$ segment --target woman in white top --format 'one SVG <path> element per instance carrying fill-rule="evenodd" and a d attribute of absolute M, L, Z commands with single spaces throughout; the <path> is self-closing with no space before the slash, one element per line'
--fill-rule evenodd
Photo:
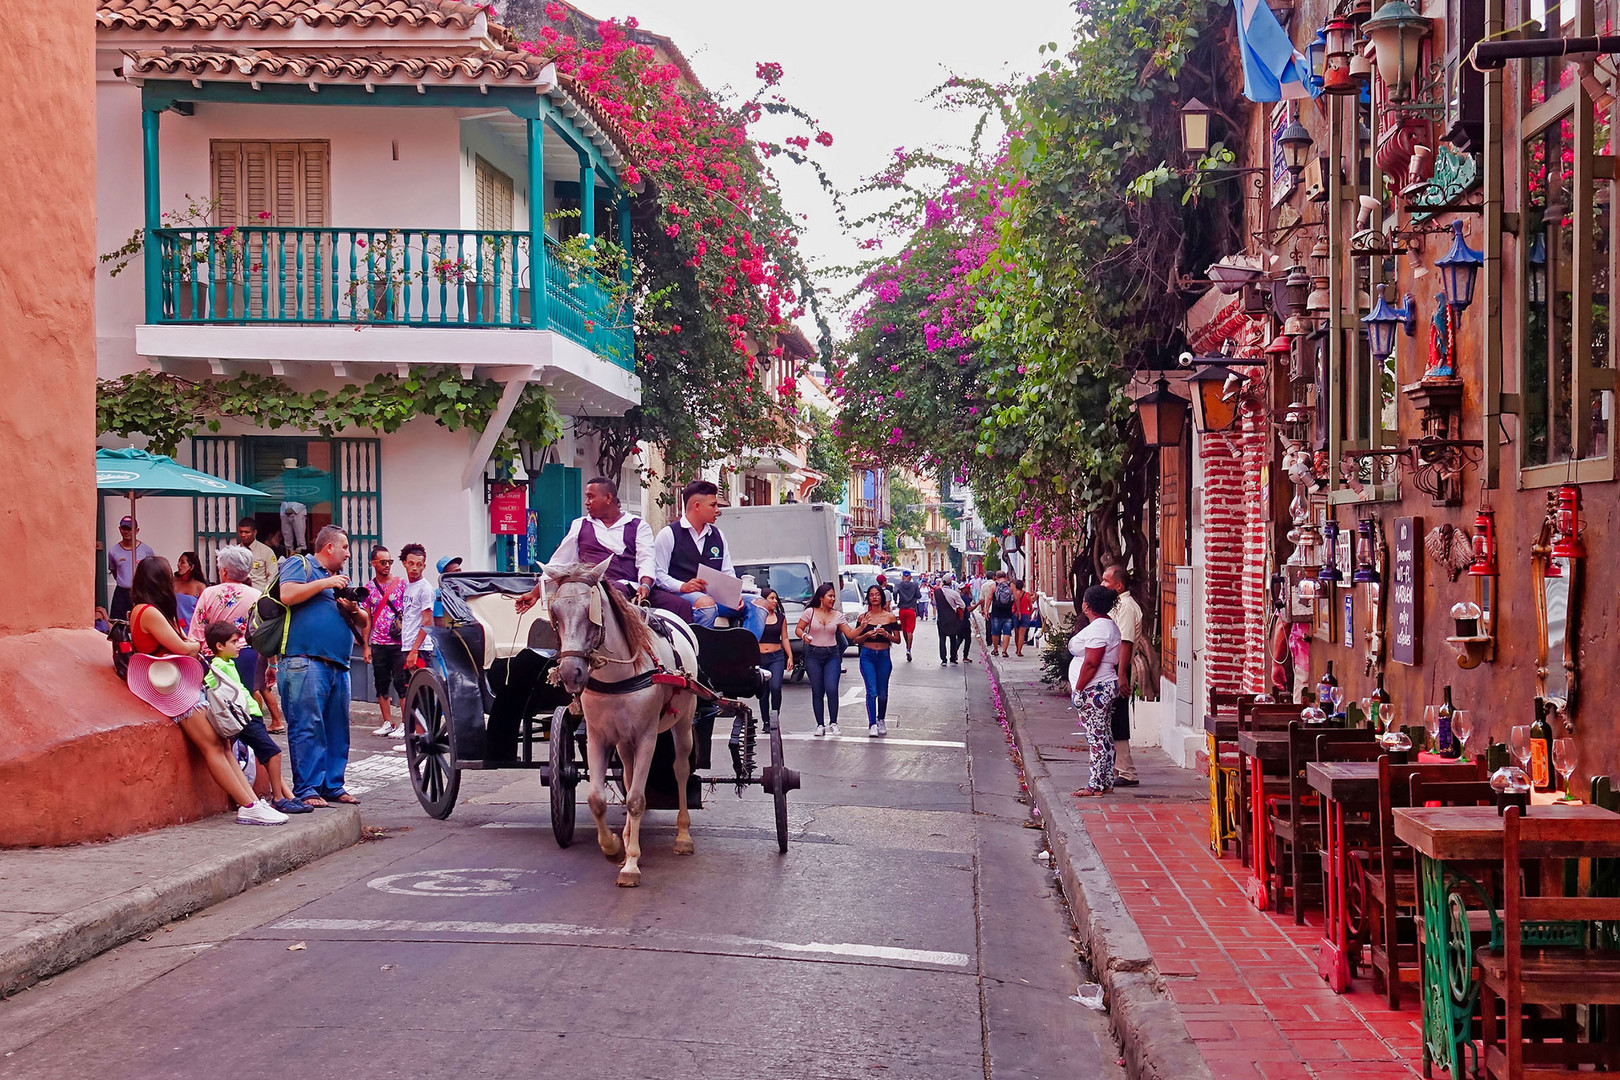
<path fill-rule="evenodd" d="M 805 666 L 811 693 L 812 708 L 816 723 L 816 736 L 823 736 L 829 732 L 836 737 L 841 734 L 838 724 L 838 689 L 842 663 L 843 637 L 859 638 L 860 634 L 841 610 L 836 588 L 831 582 L 824 582 L 817 588 L 811 603 L 798 620 L 795 634 L 805 642 Z"/>
<path fill-rule="evenodd" d="M 1069 641 L 1070 656 L 1069 678 L 1073 703 L 1078 711 L 1080 728 L 1087 741 L 1090 758 L 1090 771 L 1087 787 L 1071 793 L 1077 797 L 1097 797 L 1112 792 L 1115 780 L 1113 744 L 1109 706 L 1116 694 L 1117 679 L 1116 664 L 1122 639 L 1118 627 L 1108 616 L 1116 603 L 1117 595 L 1105 586 L 1095 584 L 1083 593 L 1081 609 L 1089 621 Z"/>

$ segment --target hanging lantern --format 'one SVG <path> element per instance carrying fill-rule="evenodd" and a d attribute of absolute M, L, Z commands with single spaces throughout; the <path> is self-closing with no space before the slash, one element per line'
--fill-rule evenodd
<path fill-rule="evenodd" d="M 1304 267 L 1296 265 L 1290 269 L 1287 275 L 1280 284 L 1274 297 L 1274 302 L 1280 316 L 1284 319 L 1304 313 L 1311 286 L 1311 279 Z"/>
<path fill-rule="evenodd" d="M 1565 484 L 1558 488 L 1556 518 L 1558 537 L 1550 551 L 1554 558 L 1563 559 L 1583 558 L 1587 554 L 1581 535 L 1583 530 L 1580 511 L 1580 489 L 1577 485 Z"/>
<path fill-rule="evenodd" d="M 1376 521 L 1371 518 L 1364 518 L 1358 522 L 1357 528 L 1355 566 L 1353 577 L 1354 583 L 1379 583 L 1380 577 L 1376 562 Z"/>
<path fill-rule="evenodd" d="M 1545 230 L 1538 230 L 1534 236 L 1527 257 L 1528 266 L 1527 281 L 1527 300 L 1532 307 L 1541 308 L 1546 305 L 1548 276 L 1547 265 L 1547 248 Z"/>
<path fill-rule="evenodd" d="M 1477 275 L 1484 262 L 1483 253 L 1470 247 L 1464 237 L 1464 228 L 1461 220 L 1453 222 L 1454 237 L 1453 245 L 1446 255 L 1435 261 L 1435 266 L 1441 271 L 1443 288 L 1448 299 L 1449 306 L 1459 312 L 1467 308 L 1473 299 Z"/>
<path fill-rule="evenodd" d="M 1325 53 L 1324 68 L 1320 82 L 1323 92 L 1330 94 L 1352 94 L 1358 92 L 1359 87 L 1351 72 L 1355 35 L 1355 25 L 1350 19 L 1340 17 L 1329 20 L 1320 35 L 1325 38 Z"/>
<path fill-rule="evenodd" d="M 1210 121 L 1213 111 L 1210 107 L 1195 98 L 1191 98 L 1181 108 L 1181 129 L 1183 150 L 1189 155 L 1202 156 L 1208 152 L 1211 146 L 1210 131 Z"/>
<path fill-rule="evenodd" d="M 1238 392 L 1248 378 L 1239 373 L 1213 364 L 1202 368 L 1189 379 L 1195 423 L 1200 431 L 1206 433 L 1218 433 L 1232 430 L 1239 416 Z"/>
<path fill-rule="evenodd" d="M 1308 164 L 1313 142 L 1308 130 L 1301 124 L 1296 114 L 1294 118 L 1277 137 L 1277 143 L 1282 152 L 1284 164 L 1292 177 L 1297 181 Z"/>
<path fill-rule="evenodd" d="M 1412 298 L 1408 294 L 1400 308 L 1392 307 L 1385 298 L 1386 284 L 1380 283 L 1377 287 L 1377 298 L 1369 314 L 1360 319 L 1367 329 L 1371 355 L 1380 364 L 1394 352 L 1396 326 L 1403 326 L 1409 336 L 1414 335 L 1416 321 Z"/>
<path fill-rule="evenodd" d="M 1431 31 L 1430 20 L 1419 15 L 1403 0 L 1389 0 L 1364 24 L 1363 31 L 1372 44 L 1376 63 L 1380 76 L 1389 89 L 1391 101 L 1403 101 L 1407 96 L 1410 84 L 1419 69 L 1422 41 Z"/>
<path fill-rule="evenodd" d="M 1141 421 L 1145 445 L 1158 448 L 1179 447 L 1182 443 L 1185 424 L 1189 404 L 1188 400 L 1170 392 L 1168 380 L 1161 376 L 1157 381 L 1154 391 L 1135 401 L 1135 406 Z"/>
<path fill-rule="evenodd" d="M 1339 530 L 1336 520 L 1330 517 L 1325 522 L 1322 529 L 1323 539 L 1323 555 L 1317 577 L 1319 582 L 1331 585 L 1340 583 L 1342 579 L 1337 562 L 1337 550 Z"/>
<path fill-rule="evenodd" d="M 1327 39 L 1323 30 L 1319 29 L 1315 34 L 1312 40 L 1305 48 L 1307 63 L 1311 73 L 1311 81 L 1318 87 L 1323 86 L 1326 72 Z"/>
<path fill-rule="evenodd" d="M 1475 532 L 1472 542 L 1474 558 L 1467 572 L 1473 576 L 1496 576 L 1498 572 L 1494 528 L 1494 510 L 1482 508 L 1476 513 L 1475 524 Z"/>

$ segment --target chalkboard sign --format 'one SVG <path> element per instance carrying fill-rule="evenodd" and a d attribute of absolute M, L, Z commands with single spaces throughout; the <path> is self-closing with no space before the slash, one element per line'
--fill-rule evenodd
<path fill-rule="evenodd" d="M 1397 663 L 1414 666 L 1420 663 L 1421 641 L 1422 587 L 1422 564 L 1419 555 L 1421 549 L 1422 521 L 1418 518 L 1398 518 L 1394 519 L 1390 605 L 1391 617 L 1391 637 L 1390 659 Z"/>

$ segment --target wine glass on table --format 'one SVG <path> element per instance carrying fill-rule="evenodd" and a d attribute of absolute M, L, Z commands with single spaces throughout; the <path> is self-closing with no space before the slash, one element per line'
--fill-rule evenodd
<path fill-rule="evenodd" d="M 1452 736 L 1462 757 L 1466 758 L 1467 750 L 1467 743 L 1472 731 L 1473 726 L 1471 713 L 1466 710 L 1453 710 L 1451 721 Z"/>
<path fill-rule="evenodd" d="M 1384 729 L 1380 742 L 1387 749 L 1400 752 L 1413 750 L 1412 740 L 1398 724 L 1398 708 L 1392 703 L 1385 702 L 1379 705 L 1378 718 Z"/>
<path fill-rule="evenodd" d="M 1438 753 L 1441 749 L 1439 745 L 1439 706 L 1432 704 L 1424 706 L 1424 726 L 1427 736 L 1427 750 L 1431 753 Z"/>
<path fill-rule="evenodd" d="M 1574 801 L 1569 791 L 1569 781 L 1577 762 L 1577 752 L 1574 738 L 1566 738 L 1553 739 L 1552 754 L 1554 768 L 1563 781 L 1564 794 L 1561 801 L 1568 802 Z"/>
<path fill-rule="evenodd" d="M 1510 734 L 1510 748 L 1513 755 L 1518 761 L 1520 768 L 1527 770 L 1531 753 L 1530 746 L 1530 727 L 1525 724 L 1512 727 Z"/>

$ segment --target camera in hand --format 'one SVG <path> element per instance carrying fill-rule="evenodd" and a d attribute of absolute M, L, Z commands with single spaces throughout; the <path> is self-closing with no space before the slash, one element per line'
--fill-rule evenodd
<path fill-rule="evenodd" d="M 346 600 L 356 603 L 364 603 L 368 597 L 368 589 L 362 586 L 350 586 L 331 590 L 337 600 Z"/>

